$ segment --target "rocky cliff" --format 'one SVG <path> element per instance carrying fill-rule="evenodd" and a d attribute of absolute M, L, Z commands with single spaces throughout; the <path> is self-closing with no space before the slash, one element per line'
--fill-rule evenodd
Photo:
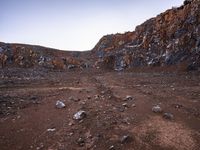
<path fill-rule="evenodd" d="M 135 31 L 122 34 L 117 34 L 107 35 L 100 39 L 100 40 L 94 48 L 93 51 L 98 59 L 95 66 L 105 66 L 106 63 L 108 67 L 113 68 L 117 70 L 121 70 L 125 68 L 143 66 L 163 66 L 181 64 L 185 65 L 187 69 L 192 70 L 197 70 L 200 66 L 200 0 L 186 0 L 181 7 L 175 7 L 155 17 L 148 20 L 142 24 L 136 27 Z"/>

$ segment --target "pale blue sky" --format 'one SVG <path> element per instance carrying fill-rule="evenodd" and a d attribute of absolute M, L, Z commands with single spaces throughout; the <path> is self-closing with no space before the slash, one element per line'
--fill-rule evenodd
<path fill-rule="evenodd" d="M 88 50 L 93 48 L 100 38 L 104 35 L 114 33 L 123 33 L 127 31 L 133 31 L 137 25 L 152 17 L 154 17 L 160 13 L 175 6 L 180 6 L 183 2 L 183 0 L 115 0 L 0 0 L 0 41 L 5 42 L 10 42 L 32 44 L 40 45 L 65 50 Z"/>

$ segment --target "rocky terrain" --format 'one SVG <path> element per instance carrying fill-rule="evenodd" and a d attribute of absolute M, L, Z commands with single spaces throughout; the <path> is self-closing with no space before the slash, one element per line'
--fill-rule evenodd
<path fill-rule="evenodd" d="M 101 38 L 95 47 L 91 50 L 83 52 L 69 51 L 65 51 L 39 46 L 20 44 L 12 44 L 0 42 L 0 150 L 121 150 L 199 150 L 200 144 L 200 27 L 200 0 L 185 0 L 183 5 L 179 7 L 174 7 L 136 27 L 135 31 L 122 34 L 107 35 Z"/>
<path fill-rule="evenodd" d="M 155 17 L 148 20 L 142 24 L 136 27 L 135 31 L 122 34 L 107 35 L 102 38 L 98 43 L 93 50 L 96 54 L 99 59 L 98 63 L 102 64 L 110 64 L 110 67 L 119 70 L 126 68 L 132 67 L 145 66 L 157 66 L 180 65 L 185 66 L 185 69 L 192 70 L 198 70 L 200 66 L 200 4 L 199 0 L 195 0 L 191 1 L 185 1 L 184 5 L 180 7 L 173 8 Z"/>

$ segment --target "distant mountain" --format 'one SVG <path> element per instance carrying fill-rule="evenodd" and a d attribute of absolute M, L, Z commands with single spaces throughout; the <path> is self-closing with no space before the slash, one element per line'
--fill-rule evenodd
<path fill-rule="evenodd" d="M 53 69 L 64 69 L 92 67 L 99 68 L 106 68 L 118 70 L 122 70 L 128 68 L 151 66 L 158 66 L 160 67 L 174 65 L 181 65 L 188 70 L 200 70 L 200 0 L 185 0 L 183 5 L 179 7 L 175 7 L 155 17 L 148 20 L 142 24 L 136 27 L 135 31 L 122 34 L 113 34 L 102 37 L 95 47 L 91 51 L 85 52 L 70 52 L 57 50 L 39 46 L 35 46 L 19 44 L 12 44 L 0 43 L 0 62 L 2 67 L 43 67 Z"/>

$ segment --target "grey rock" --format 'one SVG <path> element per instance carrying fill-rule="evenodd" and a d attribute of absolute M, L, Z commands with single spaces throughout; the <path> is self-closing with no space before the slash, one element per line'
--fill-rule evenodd
<path fill-rule="evenodd" d="M 57 129 L 53 128 L 50 128 L 46 130 L 49 132 L 53 132 Z"/>
<path fill-rule="evenodd" d="M 77 66 L 73 65 L 68 65 L 67 69 L 68 68 L 69 69 L 73 69 Z"/>
<path fill-rule="evenodd" d="M 109 147 L 109 150 L 115 150 L 115 147 L 113 145 Z"/>
<path fill-rule="evenodd" d="M 84 119 L 87 115 L 85 111 L 81 110 L 79 111 L 78 112 L 74 114 L 73 119 L 78 120 L 80 120 Z"/>
<path fill-rule="evenodd" d="M 132 107 L 136 107 L 136 104 L 132 104 Z"/>
<path fill-rule="evenodd" d="M 167 113 L 169 112 L 165 113 L 164 112 L 163 118 L 170 120 L 174 119 L 174 115 L 171 113 Z"/>
<path fill-rule="evenodd" d="M 125 101 L 129 100 L 133 100 L 133 97 L 129 95 L 127 95 L 124 100 L 127 100 Z"/>
<path fill-rule="evenodd" d="M 83 138 L 79 138 L 77 141 L 77 144 L 80 146 L 84 146 L 85 142 Z"/>
<path fill-rule="evenodd" d="M 127 103 L 123 103 L 122 106 L 127 107 L 128 107 L 128 104 Z"/>
<path fill-rule="evenodd" d="M 125 135 L 121 138 L 120 142 L 123 144 L 127 143 L 131 141 L 131 137 L 129 135 Z"/>
<path fill-rule="evenodd" d="M 65 105 L 62 101 L 58 100 L 56 103 L 56 108 L 59 108 L 60 109 L 65 107 Z"/>
<path fill-rule="evenodd" d="M 71 97 L 70 95 L 69 100 L 76 102 L 79 102 L 81 100 L 78 98 L 76 98 L 72 96 Z"/>
<path fill-rule="evenodd" d="M 161 107 L 158 105 L 156 107 L 155 105 L 152 109 L 153 112 L 156 113 L 161 113 L 163 111 Z"/>

